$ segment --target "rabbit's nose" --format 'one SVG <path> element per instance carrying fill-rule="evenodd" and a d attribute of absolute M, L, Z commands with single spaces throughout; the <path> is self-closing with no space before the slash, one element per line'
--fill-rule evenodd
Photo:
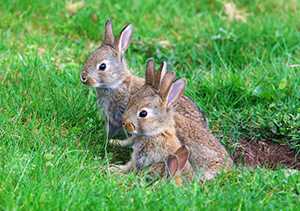
<path fill-rule="evenodd" d="M 130 133 L 132 133 L 135 129 L 135 127 L 133 123 L 128 121 L 123 121 L 122 124 L 125 129 Z"/>
<path fill-rule="evenodd" d="M 87 74 L 84 72 L 83 71 L 80 75 L 80 78 L 81 82 L 85 84 L 87 81 Z"/>

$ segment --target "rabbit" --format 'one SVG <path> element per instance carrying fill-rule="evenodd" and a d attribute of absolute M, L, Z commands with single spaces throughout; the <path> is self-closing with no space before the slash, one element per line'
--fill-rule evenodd
<path fill-rule="evenodd" d="M 124 54 L 128 47 L 131 39 L 133 29 L 131 24 L 124 27 L 119 37 L 115 39 L 112 29 L 112 24 L 109 19 L 105 25 L 105 29 L 104 40 L 99 48 L 94 51 L 89 57 L 85 63 L 82 71 L 80 77 L 82 83 L 96 88 L 97 103 L 103 110 L 107 118 L 108 138 L 118 137 L 125 137 L 122 128 L 122 116 L 127 106 L 130 96 L 132 95 L 143 86 L 144 80 L 131 74 L 125 61 Z M 209 130 L 206 118 L 203 112 L 186 96 L 182 96 L 178 101 L 176 107 L 175 124 L 177 136 L 181 143 L 185 143 L 191 151 L 191 163 L 194 167 L 201 166 L 204 159 L 202 155 L 204 151 L 211 156 L 217 155 L 224 158 L 227 157 L 226 163 L 223 158 L 223 164 L 229 167 L 232 165 L 232 161 L 224 148 L 213 136 Z M 112 142 L 123 146 L 128 146 L 133 143 L 129 138 L 127 141 L 121 142 L 112 140 Z M 166 65 L 164 64 L 162 70 L 156 76 L 156 78 L 162 78 L 166 72 Z M 174 75 L 169 73 L 165 80 L 166 85 L 175 78 Z M 189 136 L 189 140 L 184 138 Z M 208 137 L 208 141 L 204 140 Z M 212 171 L 211 175 L 215 175 Z M 202 137 L 199 138 L 199 133 Z"/>
<path fill-rule="evenodd" d="M 162 65 L 159 71 L 154 71 L 154 61 L 150 59 L 147 64 L 145 85 L 131 97 L 128 103 L 128 107 L 123 116 L 124 121 L 123 124 L 128 133 L 133 135 L 126 140 L 127 144 L 133 144 L 133 152 L 137 151 L 137 143 L 142 139 L 148 144 L 154 144 L 153 139 L 150 143 L 151 137 L 156 137 L 156 139 L 163 137 L 166 139 L 166 144 L 170 143 L 170 140 L 175 140 L 171 146 L 178 146 L 167 152 L 173 151 L 181 145 L 187 146 L 190 150 L 191 154 L 189 160 L 194 172 L 202 171 L 201 181 L 213 179 L 221 170 L 228 170 L 233 166 L 233 162 L 223 145 L 214 137 L 206 127 L 199 127 L 198 122 L 193 120 L 190 115 L 188 115 L 184 112 L 180 113 L 178 110 L 178 105 L 183 94 L 185 85 L 185 82 L 182 78 L 174 82 L 175 76 L 175 72 L 166 72 Z M 161 159 L 152 159 L 153 162 L 162 159 L 157 155 L 152 157 Z M 135 161 L 134 165 L 140 165 L 139 162 Z M 121 141 L 114 140 L 116 143 Z M 143 163 L 146 160 L 142 159 Z M 179 139 L 180 143 L 177 143 Z"/>
<path fill-rule="evenodd" d="M 136 171 L 140 171 L 152 165 L 158 165 L 157 168 L 161 170 L 161 163 L 167 160 L 167 167 L 170 167 L 168 172 L 171 177 L 175 175 L 179 166 L 181 171 L 186 165 L 186 169 L 190 169 L 187 153 L 185 162 L 178 162 L 178 158 L 171 155 L 181 154 L 185 155 L 184 150 L 180 150 L 182 146 L 176 135 L 174 116 L 175 113 L 174 106 L 181 96 L 182 96 L 186 81 L 180 78 L 171 85 L 163 94 L 157 92 L 154 84 L 149 84 L 154 79 L 150 79 L 153 75 L 146 74 L 146 80 L 144 86 L 130 97 L 127 108 L 124 113 L 123 118 L 122 125 L 131 136 L 128 138 L 132 143 L 133 152 L 130 161 L 124 165 L 112 166 L 112 168 L 124 173 L 135 170 Z M 149 60 L 147 67 L 147 73 L 152 73 L 153 61 Z"/>
<path fill-rule="evenodd" d="M 89 56 L 84 65 L 80 77 L 81 82 L 86 85 L 95 88 L 96 90 L 97 101 L 98 107 L 102 109 L 106 117 L 107 121 L 108 138 L 123 138 L 126 136 L 123 132 L 121 122 L 123 113 L 127 106 L 130 96 L 143 86 L 144 82 L 142 78 L 133 75 L 128 68 L 124 55 L 130 43 L 133 31 L 133 28 L 131 24 L 126 25 L 121 32 L 118 38 L 115 38 L 113 34 L 112 23 L 109 19 L 105 25 L 104 39 L 101 45 Z M 178 110 L 182 115 L 188 116 L 195 121 L 199 125 L 196 127 L 201 127 L 208 128 L 205 116 L 201 109 L 196 106 L 189 98 L 182 96 L 179 103 Z"/>
<path fill-rule="evenodd" d="M 133 28 L 131 24 L 125 26 L 121 32 L 119 37 L 115 38 L 113 34 L 111 21 L 109 19 L 105 25 L 105 30 L 104 39 L 102 43 L 89 57 L 85 63 L 82 71 L 80 75 L 80 79 L 83 84 L 96 88 L 97 106 L 103 110 L 107 120 L 108 137 L 118 137 L 118 135 L 123 136 L 121 123 L 122 119 L 122 115 L 127 105 L 130 95 L 137 91 L 143 84 L 143 80 L 131 74 L 127 66 L 124 56 L 124 54 L 128 47 L 131 39 Z"/>

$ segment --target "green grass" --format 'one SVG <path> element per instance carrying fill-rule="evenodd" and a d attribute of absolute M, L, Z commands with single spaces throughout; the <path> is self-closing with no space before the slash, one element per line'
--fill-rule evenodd
<path fill-rule="evenodd" d="M 146 58 L 153 56 L 158 62 L 166 60 L 178 75 L 188 79 L 187 94 L 206 111 L 213 131 L 232 154 L 240 139 L 262 139 L 287 144 L 296 151 L 300 153 L 300 68 L 290 66 L 300 63 L 300 2 L 296 0 L 235 1 L 237 6 L 246 10 L 249 15 L 246 22 L 228 22 L 221 1 L 162 1 L 154 0 L 145 2 L 137 1 L 85 1 L 85 6 L 72 16 L 66 12 L 64 1 L 1 0 L 0 5 L 0 167 L 0 209 L 45 210 L 82 209 L 110 210 L 127 209 L 197 209 L 277 209 L 292 210 L 299 209 L 300 177 L 299 172 L 289 176 L 288 171 L 281 169 L 274 171 L 262 169 L 253 170 L 240 167 L 229 173 L 223 174 L 214 181 L 200 185 L 195 183 L 180 188 L 165 180 L 150 186 L 142 175 L 111 175 L 107 170 L 104 123 L 96 108 L 94 91 L 79 84 L 79 73 L 88 54 L 99 45 L 102 36 L 104 23 L 110 16 L 113 21 L 115 32 L 119 32 L 125 23 L 131 22 L 135 28 L 133 42 L 127 54 L 128 63 L 136 74 L 143 75 Z M 108 157 L 117 160 L 118 153 L 108 147 Z"/>

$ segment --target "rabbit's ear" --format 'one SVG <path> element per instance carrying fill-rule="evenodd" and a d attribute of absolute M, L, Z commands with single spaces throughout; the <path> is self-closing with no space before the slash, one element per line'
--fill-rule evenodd
<path fill-rule="evenodd" d="M 166 73 L 167 69 L 167 63 L 165 62 L 163 62 L 160 67 L 159 71 L 157 72 L 156 73 L 154 79 L 154 88 L 158 90 L 160 89 L 161 84 L 162 80 L 164 77 Z"/>
<path fill-rule="evenodd" d="M 187 163 L 189 158 L 190 153 L 186 146 L 184 145 L 182 146 L 178 149 L 177 150 L 175 153 L 176 157 L 177 155 L 178 163 L 178 170 L 181 171 L 183 170 Z"/>
<path fill-rule="evenodd" d="M 171 177 L 173 177 L 176 173 L 178 169 L 178 160 L 176 156 L 174 155 L 169 155 L 167 158 L 167 165 L 168 175 Z"/>
<path fill-rule="evenodd" d="M 166 98 L 166 102 L 168 107 L 174 104 L 183 94 L 186 82 L 184 79 L 179 79 L 173 83 L 168 91 L 167 97 Z"/>
<path fill-rule="evenodd" d="M 113 46 L 114 44 L 114 37 L 112 27 L 112 23 L 110 19 L 106 21 L 105 28 L 104 41 L 103 41 L 105 44 Z"/>
<path fill-rule="evenodd" d="M 161 76 L 162 80 L 160 86 L 159 93 L 161 97 L 165 100 L 167 97 L 169 89 L 176 77 L 176 74 L 173 72 L 167 72 L 165 73 L 163 79 Z"/>
<path fill-rule="evenodd" d="M 115 46 L 118 51 L 120 55 L 123 55 L 124 53 L 127 49 L 130 43 L 132 35 L 133 29 L 133 28 L 131 24 L 127 24 L 122 30 L 120 34 L 120 36 L 117 42 L 116 41 L 116 46 Z"/>
<path fill-rule="evenodd" d="M 154 71 L 155 73 L 154 66 L 154 62 L 153 58 L 149 58 L 151 59 L 148 59 L 147 64 L 145 78 L 145 80 L 146 78 L 145 83 L 148 85 L 152 86 L 154 82 Z"/>

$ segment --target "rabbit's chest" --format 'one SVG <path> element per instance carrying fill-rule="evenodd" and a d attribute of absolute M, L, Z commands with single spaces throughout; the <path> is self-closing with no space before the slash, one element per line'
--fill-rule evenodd
<path fill-rule="evenodd" d="M 113 92 L 102 90 L 97 90 L 97 102 L 98 106 L 102 111 L 106 117 L 108 121 L 109 135 L 110 137 L 114 137 L 121 130 L 122 126 L 121 122 L 122 120 L 122 116 L 126 108 L 127 101 L 128 101 L 127 97 Z"/>
<path fill-rule="evenodd" d="M 122 94 L 118 92 L 115 92 L 109 89 L 100 89 L 102 90 L 97 90 L 97 103 L 98 105 L 109 118 L 121 120 L 122 115 L 124 112 L 126 108 L 126 106 L 128 102 L 128 98 L 129 98 L 126 94 Z"/>

